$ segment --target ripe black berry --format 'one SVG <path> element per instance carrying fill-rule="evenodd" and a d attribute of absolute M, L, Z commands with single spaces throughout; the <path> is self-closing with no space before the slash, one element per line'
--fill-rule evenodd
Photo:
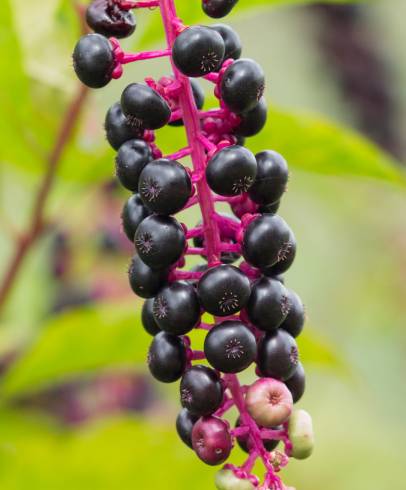
<path fill-rule="evenodd" d="M 186 242 L 184 230 L 180 224 L 174 218 L 156 215 L 153 215 L 148 217 L 139 225 L 135 235 L 135 246 L 142 260 L 153 269 L 165 269 L 179 260 L 184 250 Z"/>
<path fill-rule="evenodd" d="M 255 180 L 257 169 L 256 161 L 254 156 L 249 150 L 242 146 L 234 145 L 225 148 L 221 150 L 212 157 L 206 168 L 206 174 L 207 182 L 211 189 L 218 194 L 226 196 L 232 196 L 247 192 Z"/>
<path fill-rule="evenodd" d="M 294 338 L 281 328 L 274 332 L 269 333 L 262 339 L 258 346 L 258 357 L 257 361 L 260 372 L 264 376 L 277 379 L 284 381 L 288 380 L 294 373 L 298 365 L 299 359 L 298 349 Z"/>
<path fill-rule="evenodd" d="M 244 452 L 248 453 L 250 449 L 250 442 L 248 433 L 243 435 L 237 436 L 237 442 L 240 447 Z M 268 452 L 272 451 L 279 445 L 279 440 L 264 440 L 264 446 Z M 239 416 L 236 422 L 235 427 L 237 428 L 241 426 L 241 421 Z M 284 426 L 278 426 L 271 429 L 275 430 L 282 430 Z"/>
<path fill-rule="evenodd" d="M 204 12 L 209 16 L 213 18 L 220 18 L 225 16 L 229 14 L 235 5 L 237 4 L 238 0 L 202 0 L 202 7 Z"/>
<path fill-rule="evenodd" d="M 305 391 L 306 383 L 305 376 L 305 372 L 303 366 L 301 362 L 299 362 L 296 369 L 294 373 L 285 383 L 287 387 L 292 394 L 293 402 L 296 403 L 301 399 Z"/>
<path fill-rule="evenodd" d="M 266 331 L 271 331 L 276 330 L 285 319 L 289 312 L 291 304 L 290 304 L 288 291 L 282 283 L 274 279 L 262 277 L 253 284 L 250 298 L 247 307 L 247 313 L 252 323 L 260 329 Z"/>
<path fill-rule="evenodd" d="M 147 265 L 136 255 L 132 260 L 129 269 L 129 279 L 130 285 L 135 294 L 143 298 L 150 298 L 155 296 L 165 284 L 168 274 L 168 270 L 153 270 Z"/>
<path fill-rule="evenodd" d="M 210 415 L 216 411 L 221 405 L 223 398 L 223 387 L 218 375 L 214 370 L 202 365 L 195 365 L 186 371 L 182 378 L 180 389 L 181 400 L 182 406 L 195 415 L 201 416 Z"/>
<path fill-rule="evenodd" d="M 225 321 L 213 327 L 206 337 L 204 347 L 204 351 L 211 366 L 220 371 L 226 373 L 237 373 L 244 370 L 255 360 L 257 348 L 255 336 L 242 322 L 236 321 Z"/>
<path fill-rule="evenodd" d="M 225 24 L 215 24 L 210 26 L 211 29 L 213 29 L 219 33 L 223 39 L 225 46 L 224 61 L 231 58 L 236 60 L 241 57 L 242 48 L 241 41 L 239 35 L 229 26 Z"/>
<path fill-rule="evenodd" d="M 158 129 L 166 125 L 169 121 L 171 114 L 170 107 L 160 94 L 150 87 L 146 85 L 138 83 L 132 83 L 126 87 L 122 94 L 121 101 L 122 110 L 127 119 L 128 123 L 133 127 L 147 129 Z"/>
<path fill-rule="evenodd" d="M 245 259 L 255 267 L 266 268 L 275 264 L 284 257 L 290 247 L 291 230 L 283 219 L 277 215 L 265 214 L 253 220 L 246 229 L 244 235 L 242 248 Z"/>
<path fill-rule="evenodd" d="M 154 298 L 150 298 L 145 300 L 142 309 L 142 313 L 141 317 L 143 326 L 146 332 L 152 336 L 157 335 L 161 330 L 157 324 L 153 316 L 153 304 Z"/>
<path fill-rule="evenodd" d="M 108 84 L 112 78 L 112 74 L 115 67 L 115 60 L 112 46 L 109 40 L 99 34 L 88 34 L 80 38 L 76 46 L 73 53 L 73 64 L 76 74 L 83 84 L 91 88 L 101 88 Z"/>
<path fill-rule="evenodd" d="M 207 464 L 212 466 L 221 464 L 227 460 L 232 448 L 232 440 L 226 422 L 216 417 L 202 417 L 195 423 L 192 433 L 192 442 L 193 448 L 200 459 Z"/>
<path fill-rule="evenodd" d="M 144 131 L 143 129 L 137 128 L 130 126 L 121 109 L 121 105 L 118 101 L 107 112 L 105 120 L 105 125 L 106 137 L 110 145 L 116 150 L 120 148 L 122 144 L 129 140 L 134 139 L 142 138 Z"/>
<path fill-rule="evenodd" d="M 204 91 L 199 83 L 196 79 L 191 78 L 189 80 L 191 84 L 192 91 L 197 109 L 200 110 L 203 108 L 205 100 L 205 95 Z M 183 125 L 183 119 L 179 119 L 168 123 L 170 125 L 168 126 L 178 127 Z"/>
<path fill-rule="evenodd" d="M 177 418 L 176 423 L 176 427 L 178 435 L 185 444 L 192 449 L 193 448 L 192 443 L 192 431 L 195 424 L 198 421 L 199 417 L 190 413 L 187 409 L 182 409 Z"/>
<path fill-rule="evenodd" d="M 110 0 L 93 0 L 88 7 L 86 13 L 86 19 L 87 23 L 91 29 L 100 34 L 107 37 L 125 38 L 131 35 L 134 31 L 136 27 L 135 17 L 131 11 L 120 8 L 119 4 Z"/>
<path fill-rule="evenodd" d="M 138 194 L 134 194 L 129 198 L 124 206 L 121 216 L 123 229 L 126 235 L 131 242 L 135 241 L 134 240 L 135 233 L 139 225 L 146 217 L 150 215 L 149 211 L 144 205 L 141 199 Z"/>
<path fill-rule="evenodd" d="M 273 276 L 281 274 L 287 271 L 291 266 L 295 260 L 297 248 L 297 244 L 295 236 L 290 229 L 290 236 L 288 241 L 283 250 L 277 263 L 272 266 L 268 268 L 263 269 L 263 273 L 268 276 Z"/>
<path fill-rule="evenodd" d="M 243 113 L 253 109 L 257 105 L 264 93 L 265 81 L 264 73 L 261 67 L 254 61 L 250 59 L 241 59 L 236 61 L 228 67 L 224 74 L 221 84 L 221 94 L 222 98 L 230 110 L 237 113 Z"/>
<path fill-rule="evenodd" d="M 151 161 L 142 171 L 139 180 L 138 191 L 145 205 L 154 213 L 167 215 L 174 214 L 181 210 L 187 202 L 191 194 L 192 186 L 190 178 L 184 167 L 178 161 L 163 159 Z"/>
<path fill-rule="evenodd" d="M 154 300 L 153 311 L 155 320 L 161 329 L 175 335 L 183 335 L 191 331 L 198 321 L 200 316 L 200 306 L 198 298 L 193 285 L 183 282 L 175 282 L 163 288 Z"/>
<path fill-rule="evenodd" d="M 177 38 L 173 46 L 172 53 L 173 60 L 177 68 L 184 74 L 190 77 L 200 77 L 219 69 L 225 53 L 225 47 L 223 39 L 219 33 L 207 27 L 201 26 L 194 26 L 185 29 Z"/>
<path fill-rule="evenodd" d="M 277 201 L 277 202 L 270 204 L 262 206 L 259 206 L 258 210 L 260 213 L 269 214 L 276 214 L 278 211 L 280 207 L 281 203 L 281 201 Z"/>
<path fill-rule="evenodd" d="M 152 155 L 150 147 L 146 142 L 140 139 L 133 139 L 124 143 L 119 150 L 116 159 L 116 174 L 120 182 L 124 187 L 133 192 L 137 192 L 139 179 L 141 172 L 147 163 L 152 160 Z"/>
<path fill-rule="evenodd" d="M 148 365 L 152 375 L 160 382 L 169 383 L 174 382 L 181 378 L 186 366 L 186 350 L 182 338 L 164 332 L 160 332 L 155 336 L 148 353 Z"/>
<path fill-rule="evenodd" d="M 252 109 L 247 112 L 240 114 L 240 122 L 234 130 L 235 134 L 241 136 L 248 137 L 253 136 L 260 132 L 265 125 L 267 118 L 267 107 L 266 102 L 264 97 L 262 97 L 256 106 Z"/>
<path fill-rule="evenodd" d="M 273 151 L 264 151 L 257 154 L 256 157 L 258 168 L 256 179 L 249 192 L 250 198 L 255 202 L 262 205 L 270 204 L 279 201 L 285 191 L 288 182 L 289 174 L 287 163 L 281 155 Z"/>
<path fill-rule="evenodd" d="M 291 306 L 288 315 L 280 326 L 290 334 L 294 337 L 298 337 L 303 329 L 306 317 L 305 313 L 305 309 L 303 304 L 299 296 L 292 290 L 288 290 L 289 296 L 289 302 Z"/>
<path fill-rule="evenodd" d="M 198 294 L 203 307 L 207 312 L 220 317 L 232 315 L 244 308 L 248 301 L 251 289 L 249 280 L 238 268 L 231 265 L 222 265 L 209 270 L 203 275 L 198 284 Z"/>

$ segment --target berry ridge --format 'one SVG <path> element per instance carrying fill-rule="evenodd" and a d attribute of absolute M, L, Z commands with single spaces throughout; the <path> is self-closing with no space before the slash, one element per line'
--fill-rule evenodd
<path fill-rule="evenodd" d="M 249 455 L 241 467 L 229 463 L 217 473 L 215 483 L 218 490 L 287 490 L 277 473 L 292 457 L 300 459 L 310 456 L 313 448 L 312 423 L 306 411 L 293 409 L 305 392 L 305 375 L 295 338 L 300 336 L 305 322 L 305 309 L 299 296 L 285 285 L 285 273 L 293 264 L 297 248 L 295 234 L 277 213 L 287 185 L 289 174 L 287 162 L 274 150 L 265 150 L 254 155 L 245 145 L 245 139 L 261 131 L 267 120 L 267 108 L 264 96 L 265 80 L 262 68 L 252 59 L 240 59 L 242 48 L 239 35 L 224 23 L 207 26 L 186 26 L 176 15 L 175 0 L 93 0 L 87 10 L 87 22 L 96 33 L 83 36 L 76 45 L 73 56 L 75 71 L 82 82 L 97 89 L 122 75 L 124 64 L 161 57 L 170 57 L 169 76 L 132 83 L 124 89 L 120 101 L 109 109 L 105 121 L 106 138 L 116 152 L 116 172 L 119 182 L 131 193 L 122 211 L 122 229 L 136 249 L 129 270 L 129 281 L 134 293 L 145 299 L 141 314 L 142 326 L 153 337 L 146 361 L 153 377 L 164 384 L 179 381 L 179 397 L 182 408 L 175 423 L 180 438 L 207 465 L 218 465 L 226 462 L 236 442 Z M 132 35 L 136 25 L 133 9 L 159 7 L 168 47 L 157 51 L 125 54 L 117 39 Z M 187 146 L 164 156 L 155 141 L 155 130 L 166 125 L 186 132 Z M 202 0 L 202 9 L 213 18 L 224 17 L 237 4 L 237 0 Z M 214 94 L 219 100 L 219 108 L 204 109 L 205 96 L 197 77 L 203 77 L 214 85 Z M 188 228 L 177 214 L 193 206 L 199 206 L 202 218 L 194 228 Z M 193 350 L 190 334 L 195 328 L 206 331 L 204 351 Z M 252 366 L 260 378 L 246 386 L 241 386 L 237 374 Z M 202 256 L 204 263 L 189 270 L 185 268 L 189 254 Z M 240 415 L 233 429 L 223 416 L 234 406 Z M 263 483 L 252 472 L 258 458 L 266 470 Z M 228 203 L 234 216 L 215 211 L 217 202 Z M 182 158 L 191 158 L 192 169 L 183 165 Z M 201 321 L 204 313 L 212 315 L 213 320 Z M 204 360 L 211 365 L 198 364 Z"/>

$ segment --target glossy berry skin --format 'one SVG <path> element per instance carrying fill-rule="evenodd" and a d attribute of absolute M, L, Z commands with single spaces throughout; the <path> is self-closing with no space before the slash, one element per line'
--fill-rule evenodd
<path fill-rule="evenodd" d="M 169 121 L 171 115 L 171 111 L 168 104 L 159 93 L 147 85 L 136 83 L 132 83 L 126 87 L 121 96 L 121 104 L 122 110 L 127 119 L 128 123 L 133 127 L 153 130 L 158 129 L 166 125 Z"/>
<path fill-rule="evenodd" d="M 139 179 L 141 173 L 146 164 L 152 160 L 152 155 L 150 147 L 146 142 L 140 139 L 133 139 L 124 143 L 119 150 L 116 159 L 116 174 L 120 182 L 124 187 L 133 192 L 137 192 Z"/>
<path fill-rule="evenodd" d="M 148 353 L 148 364 L 150 371 L 154 378 L 163 383 L 171 383 L 180 379 L 186 367 L 186 351 L 182 338 L 164 332 L 160 332 L 155 336 Z"/>
<path fill-rule="evenodd" d="M 238 268 L 231 265 L 222 265 L 210 269 L 203 275 L 198 284 L 198 294 L 202 305 L 205 310 L 213 315 L 221 317 L 232 315 L 244 308 L 248 301 L 251 290 L 249 279 Z"/>
<path fill-rule="evenodd" d="M 153 304 L 154 298 L 150 298 L 145 300 L 142 309 L 141 320 L 145 331 L 152 336 L 157 335 L 161 330 L 157 324 L 153 316 Z"/>
<path fill-rule="evenodd" d="M 194 99 L 196 106 L 197 109 L 200 110 L 203 108 L 205 100 L 205 95 L 204 91 L 199 83 L 196 79 L 189 79 L 191 86 Z M 169 126 L 178 127 L 183 125 L 183 119 L 179 119 L 168 123 Z"/>
<path fill-rule="evenodd" d="M 277 215 L 265 214 L 253 220 L 247 227 L 244 234 L 242 249 L 244 257 L 252 266 L 263 269 L 271 266 L 277 263 L 285 254 L 290 242 L 291 230 L 283 219 Z"/>
<path fill-rule="evenodd" d="M 241 40 L 239 36 L 231 27 L 226 24 L 214 24 L 209 27 L 213 29 L 220 34 L 223 39 L 225 46 L 224 61 L 231 58 L 236 60 L 240 58 L 242 50 Z"/>
<path fill-rule="evenodd" d="M 201 26 L 193 26 L 182 31 L 176 39 L 172 51 L 172 55 L 174 63 L 179 70 L 185 75 L 191 77 L 201 77 L 219 69 L 225 53 L 225 47 L 223 39 L 219 33 L 207 27 Z"/>
<path fill-rule="evenodd" d="M 195 365 L 184 373 L 180 386 L 181 405 L 195 415 L 202 416 L 212 415 L 221 405 L 223 398 L 223 387 L 218 375 L 214 370 L 202 365 Z"/>
<path fill-rule="evenodd" d="M 255 326 L 261 330 L 270 332 L 276 330 L 286 318 L 290 309 L 289 293 L 283 284 L 277 280 L 270 278 L 262 277 L 253 284 L 250 298 L 246 309 L 249 319 Z"/>
<path fill-rule="evenodd" d="M 262 375 L 284 381 L 288 380 L 294 373 L 299 362 L 299 357 L 297 345 L 294 338 L 281 328 L 274 332 L 267 334 L 260 342 L 258 346 L 258 356 L 257 361 L 258 367 Z"/>
<path fill-rule="evenodd" d="M 305 372 L 303 366 L 301 362 L 299 362 L 296 369 L 294 373 L 285 383 L 287 387 L 292 394 L 293 402 L 296 403 L 301 399 L 305 391 L 306 385 Z"/>
<path fill-rule="evenodd" d="M 198 421 L 199 417 L 190 413 L 187 409 L 182 409 L 177 418 L 176 422 L 176 426 L 177 432 L 182 441 L 189 447 L 193 450 L 192 439 L 192 433 L 194 425 Z"/>
<path fill-rule="evenodd" d="M 174 218 L 156 215 L 148 216 L 138 227 L 134 239 L 136 249 L 141 259 L 153 269 L 165 269 L 179 260 L 184 250 L 186 242 L 184 231 L 182 227 Z"/>
<path fill-rule="evenodd" d="M 111 106 L 106 115 L 105 124 L 106 138 L 113 149 L 118 150 L 123 144 L 129 140 L 142 138 L 144 131 L 142 128 L 135 128 L 130 125 L 122 111 L 120 103 L 118 102 Z"/>
<path fill-rule="evenodd" d="M 167 215 L 174 214 L 180 211 L 186 204 L 191 194 L 192 186 L 190 178 L 184 167 L 176 161 L 161 158 L 148 163 L 142 171 L 140 175 L 138 186 L 138 191 L 141 198 L 150 211 L 158 214 Z"/>
<path fill-rule="evenodd" d="M 200 304 L 195 289 L 192 285 L 185 282 L 176 281 L 163 288 L 154 300 L 153 311 L 155 320 L 161 329 L 175 335 L 183 335 L 191 331 L 198 321 L 200 316 Z"/>
<path fill-rule="evenodd" d="M 131 11 L 123 9 L 116 3 L 109 0 L 93 0 L 88 7 L 86 13 L 86 21 L 90 28 L 96 32 L 106 37 L 124 38 L 129 36 L 135 31 L 136 25 L 135 17 Z"/>
<path fill-rule="evenodd" d="M 219 195 L 228 196 L 234 196 L 248 191 L 255 180 L 257 172 L 257 165 L 254 155 L 249 150 L 242 146 L 234 145 L 225 148 L 216 153 L 209 161 L 206 170 L 206 176 L 207 182 L 210 188 Z"/>
<path fill-rule="evenodd" d="M 255 202 L 261 205 L 271 204 L 280 200 L 286 189 L 289 177 L 289 172 L 287 164 L 284 158 L 276 152 L 267 150 L 256 154 L 256 158 L 258 166 L 258 170 L 256 179 L 249 192 L 250 198 Z"/>
<path fill-rule="evenodd" d="M 76 74 L 82 83 L 91 88 L 101 88 L 105 86 L 111 81 L 113 71 L 115 67 L 115 60 L 112 46 L 109 40 L 99 34 L 87 34 L 80 39 L 76 45 L 73 54 L 73 64 Z"/>
<path fill-rule="evenodd" d="M 127 201 L 124 206 L 121 216 L 123 229 L 126 235 L 131 242 L 133 242 L 136 231 L 139 225 L 144 219 L 150 215 L 150 211 L 146 208 L 138 194 L 133 194 Z"/>
<path fill-rule="evenodd" d="M 213 466 L 221 464 L 227 460 L 232 448 L 232 440 L 226 423 L 222 420 L 216 417 L 204 417 L 199 419 L 193 427 L 192 436 L 192 442 L 193 448 L 200 459 L 207 464 Z"/>
<path fill-rule="evenodd" d="M 264 93 L 265 81 L 264 73 L 261 67 L 254 61 L 250 59 L 239 59 L 226 69 L 221 84 L 221 95 L 228 108 L 235 113 L 240 114 L 254 109 L 260 100 Z"/>
<path fill-rule="evenodd" d="M 130 285 L 135 294 L 143 298 L 152 298 L 160 291 L 165 284 L 168 276 L 168 270 L 154 270 L 144 263 L 139 256 L 135 255 L 133 258 L 129 268 L 129 279 Z"/>
<path fill-rule="evenodd" d="M 220 18 L 224 17 L 229 14 L 236 4 L 237 4 L 238 0 L 202 0 L 202 7 L 204 12 L 209 16 L 213 18 Z"/>
<path fill-rule="evenodd" d="M 266 123 L 267 117 L 267 107 L 266 102 L 263 96 L 254 108 L 244 113 L 240 114 L 240 123 L 234 129 L 234 133 L 239 136 L 250 137 L 255 135 L 259 133 L 264 127 Z"/>
<path fill-rule="evenodd" d="M 204 351 L 207 359 L 213 368 L 224 373 L 238 373 L 246 369 L 256 359 L 257 347 L 256 340 L 254 334 L 242 322 L 236 321 L 225 321 L 212 328 L 205 338 Z"/>
<path fill-rule="evenodd" d="M 241 436 L 237 436 L 237 442 L 240 447 L 244 452 L 248 453 L 250 449 L 250 443 L 248 434 L 246 434 Z M 279 440 L 263 440 L 265 449 L 269 452 L 273 451 L 279 444 Z M 240 427 L 241 423 L 240 416 L 236 422 L 235 427 Z M 272 427 L 272 430 L 282 430 L 283 428 L 282 426 Z"/>
<path fill-rule="evenodd" d="M 294 337 L 298 337 L 301 333 L 303 329 L 306 319 L 305 308 L 302 301 L 298 295 L 293 290 L 289 290 L 289 301 L 291 306 L 289 312 L 287 316 L 281 325 L 281 327 Z"/>
<path fill-rule="evenodd" d="M 291 229 L 289 239 L 281 254 L 279 259 L 277 263 L 272 266 L 268 268 L 263 269 L 263 273 L 268 276 L 273 276 L 285 273 L 292 265 L 295 259 L 297 250 L 297 244 L 296 239 L 294 234 Z"/>

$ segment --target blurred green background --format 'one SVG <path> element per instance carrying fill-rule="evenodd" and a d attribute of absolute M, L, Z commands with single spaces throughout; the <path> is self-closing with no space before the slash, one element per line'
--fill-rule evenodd
<path fill-rule="evenodd" d="M 242 0 L 228 20 L 242 37 L 245 56 L 257 59 L 267 72 L 270 114 L 265 132 L 247 142 L 252 150 L 271 148 L 283 153 L 291 166 L 291 181 L 280 211 L 296 233 L 299 245 L 298 257 L 287 277 L 287 284 L 298 292 L 306 303 L 309 321 L 299 345 L 307 372 L 308 390 L 300 404 L 313 414 L 318 446 L 312 458 L 303 462 L 292 461 L 283 478 L 299 490 L 373 490 L 403 487 L 406 385 L 404 379 L 406 364 L 406 201 L 405 197 L 406 59 L 404 55 L 406 3 L 402 0 L 385 0 L 354 5 L 313 5 L 304 1 Z M 129 82 L 168 73 L 167 61 L 142 62 L 126 69 L 124 78 L 86 96 L 79 124 L 64 151 L 46 202 L 44 226 L 28 249 L 9 294 L 0 305 L 0 488 L 7 490 L 121 490 L 157 488 L 211 490 L 215 470 L 204 466 L 177 438 L 173 427 L 178 408 L 177 387 L 158 386 L 144 370 L 149 340 L 139 323 L 140 302 L 130 294 L 125 272 L 132 250 L 120 230 L 120 211 L 126 196 L 113 181 L 113 152 L 107 148 L 101 125 L 106 111 Z M 6 275 L 28 229 L 39 189 L 49 166 L 49 156 L 69 105 L 79 89 L 72 72 L 70 53 L 82 29 L 74 3 L 67 0 L 3 0 L 0 5 L 0 200 L 0 272 Z M 158 11 L 139 12 L 138 29 L 125 48 L 132 50 L 163 45 Z M 185 23 L 204 22 L 198 0 L 176 0 Z M 184 141 L 182 129 L 164 129 L 157 141 L 167 151 L 175 151 Z M 192 225 L 199 217 L 188 211 L 183 220 Z M 236 448 L 231 461 L 240 462 L 244 457 Z"/>

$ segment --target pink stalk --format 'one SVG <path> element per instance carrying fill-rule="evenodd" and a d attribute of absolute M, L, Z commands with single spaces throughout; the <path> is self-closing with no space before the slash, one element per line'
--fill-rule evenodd
<path fill-rule="evenodd" d="M 138 61 L 145 60 L 153 59 L 172 55 L 170 49 L 166 49 L 164 50 L 148 51 L 137 53 L 123 53 L 123 56 L 119 60 L 121 64 L 126 64 Z"/>
<path fill-rule="evenodd" d="M 191 154 L 191 149 L 188 147 L 186 147 L 174 153 L 168 155 L 164 157 L 164 158 L 172 160 L 176 160 L 181 159 Z"/>
<path fill-rule="evenodd" d="M 154 8 L 159 6 L 159 1 L 157 0 L 132 1 L 120 0 L 114 0 L 115 2 L 119 4 L 121 8 L 126 10 L 142 8 Z"/>

